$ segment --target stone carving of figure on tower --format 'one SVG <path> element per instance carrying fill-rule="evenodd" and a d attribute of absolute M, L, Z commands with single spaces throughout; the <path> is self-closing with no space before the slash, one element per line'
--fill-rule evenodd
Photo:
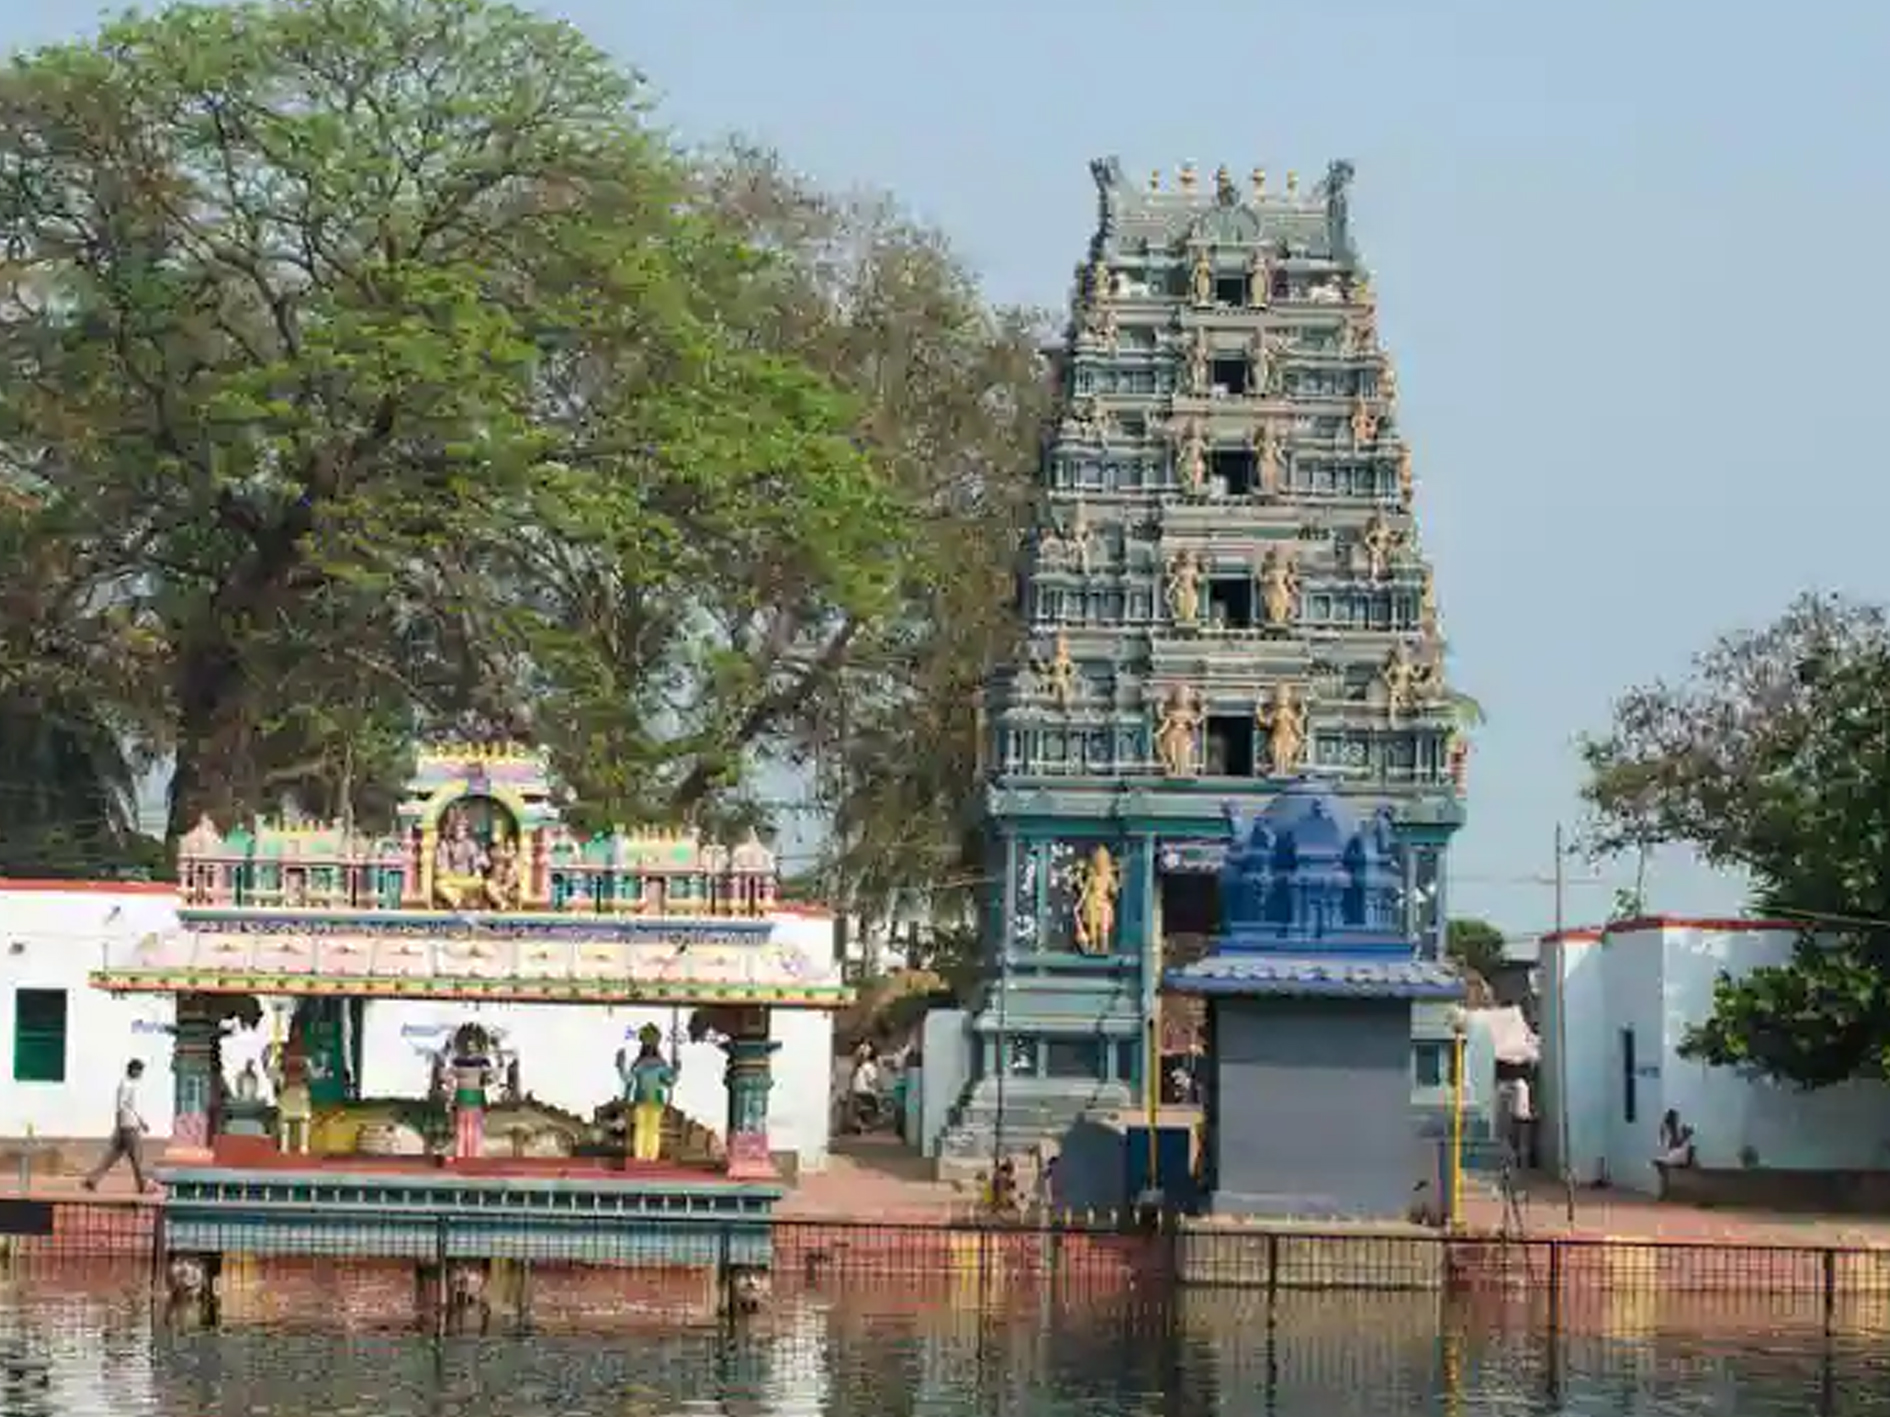
<path fill-rule="evenodd" d="M 1065 540 L 1077 566 L 1084 575 L 1092 573 L 1097 545 L 1097 535 L 1090 523 L 1085 505 L 1079 501 L 1074 508 L 1071 524 Z"/>
<path fill-rule="evenodd" d="M 1401 641 L 1392 647 L 1381 670 L 1380 678 L 1385 690 L 1389 717 L 1395 725 L 1429 700 L 1438 684 L 1435 666 L 1420 661 L 1413 656 L 1408 645 Z"/>
<path fill-rule="evenodd" d="M 1355 398 L 1349 422 L 1351 439 L 1354 447 L 1363 449 L 1368 446 L 1376 439 L 1380 424 L 1380 416 L 1364 396 Z"/>
<path fill-rule="evenodd" d="M 1080 674 L 1072 656 L 1067 636 L 1059 633 L 1056 638 L 1052 657 L 1038 666 L 1038 672 L 1051 698 L 1060 708 L 1068 710 L 1078 697 L 1080 686 Z"/>
<path fill-rule="evenodd" d="M 1377 385 L 1378 397 L 1388 406 L 1395 404 L 1398 397 L 1398 380 L 1395 366 L 1387 359 L 1381 366 L 1378 374 Z"/>
<path fill-rule="evenodd" d="M 1399 505 L 1402 510 L 1410 511 L 1414 503 L 1414 482 L 1413 457 L 1411 447 L 1407 444 L 1399 450 L 1397 465 L 1397 480 Z"/>
<path fill-rule="evenodd" d="M 1439 631 L 1439 614 L 1433 573 L 1429 567 L 1425 567 L 1421 574 L 1418 603 L 1418 622 L 1420 630 L 1426 637 L 1434 637 Z"/>
<path fill-rule="evenodd" d="M 1187 353 L 1187 392 L 1196 396 L 1205 396 L 1209 393 L 1210 363 L 1210 353 L 1207 333 L 1197 328 L 1192 334 Z"/>
<path fill-rule="evenodd" d="M 1353 274 L 1350 289 L 1351 303 L 1368 314 L 1375 314 L 1377 305 L 1376 292 L 1367 273 L 1363 271 L 1358 271 Z"/>
<path fill-rule="evenodd" d="M 1256 448 L 1259 457 L 1260 491 L 1267 496 L 1278 496 L 1283 489 L 1284 475 L 1283 461 L 1284 435 L 1272 422 L 1262 422 L 1256 432 Z"/>
<path fill-rule="evenodd" d="M 1292 552 L 1276 547 L 1268 550 L 1262 559 L 1260 571 L 1263 610 L 1267 624 L 1272 627 L 1285 627 L 1295 619 L 1299 607 L 1300 579 L 1296 561 Z"/>
<path fill-rule="evenodd" d="M 1277 779 L 1296 776 L 1304 763 L 1308 742 L 1308 712 L 1304 701 L 1291 683 L 1281 682 L 1275 686 L 1269 701 L 1259 706 L 1256 712 L 1256 723 L 1266 733 L 1270 774 Z"/>
<path fill-rule="evenodd" d="M 1467 736 L 1459 729 L 1451 732 L 1445 746 L 1445 763 L 1446 773 L 1456 793 L 1461 796 L 1466 792 L 1467 776 L 1470 753 L 1470 744 Z"/>
<path fill-rule="evenodd" d="M 1069 435 L 1076 441 L 1104 444 L 1108 441 L 1108 421 L 1106 413 L 1094 397 L 1084 397 L 1074 401 L 1069 408 Z"/>
<path fill-rule="evenodd" d="M 1393 556 L 1401 538 L 1384 517 L 1374 514 L 1361 535 L 1359 545 L 1365 555 L 1367 576 L 1374 582 L 1383 581 L 1390 573 Z"/>
<path fill-rule="evenodd" d="M 1223 206 L 1232 206 L 1238 203 L 1238 194 L 1229 169 L 1223 165 L 1218 167 L 1215 174 L 1216 192 L 1216 201 Z"/>
<path fill-rule="evenodd" d="M 1107 953 L 1113 941 L 1117 898 L 1120 888 L 1120 874 L 1112 855 L 1105 846 L 1096 845 L 1082 870 L 1074 912 L 1074 939 L 1079 951 L 1088 954 Z"/>
<path fill-rule="evenodd" d="M 1341 353 L 1347 358 L 1365 358 L 1375 353 L 1377 342 L 1375 317 L 1372 311 L 1368 308 L 1348 316 L 1343 328 Z"/>
<path fill-rule="evenodd" d="M 1184 428 L 1176 462 L 1179 483 L 1184 490 L 1198 495 L 1206 491 L 1207 462 L 1205 438 L 1199 420 L 1189 420 Z"/>
<path fill-rule="evenodd" d="M 1195 250 L 1190 275 L 1190 291 L 1192 304 L 1198 308 L 1205 308 L 1214 304 L 1214 270 L 1209 252 L 1204 248 Z"/>
<path fill-rule="evenodd" d="M 1249 305 L 1255 308 L 1267 308 L 1270 301 L 1272 278 L 1272 266 L 1267 248 L 1262 246 L 1255 249 L 1250 258 L 1247 273 L 1248 277 Z"/>
<path fill-rule="evenodd" d="M 1192 626 L 1197 622 L 1200 610 L 1200 590 L 1203 574 L 1200 559 L 1194 551 L 1185 549 L 1176 554 L 1170 564 L 1166 589 L 1166 597 L 1174 622 L 1179 625 Z"/>
<path fill-rule="evenodd" d="M 1157 757 L 1166 775 L 1172 777 L 1192 777 L 1197 769 L 1197 734 L 1202 718 L 1197 693 L 1188 685 L 1178 685 L 1170 693 L 1161 714 L 1154 742 Z"/>
<path fill-rule="evenodd" d="M 1111 349 L 1115 347 L 1119 333 L 1115 300 L 1115 285 L 1113 273 L 1105 260 L 1099 257 L 1091 265 L 1088 280 L 1088 299 L 1084 310 L 1087 329 Z"/>

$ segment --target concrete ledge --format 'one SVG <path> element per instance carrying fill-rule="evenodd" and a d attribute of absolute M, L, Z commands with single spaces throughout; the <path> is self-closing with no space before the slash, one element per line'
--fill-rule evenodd
<path fill-rule="evenodd" d="M 1843 1215 L 1881 1215 L 1890 1211 L 1890 1170 L 1792 1170 L 1757 1167 L 1747 1168 L 1673 1167 L 1657 1164 L 1662 1201 L 1706 1208 L 1732 1208 L 1802 1214 Z"/>

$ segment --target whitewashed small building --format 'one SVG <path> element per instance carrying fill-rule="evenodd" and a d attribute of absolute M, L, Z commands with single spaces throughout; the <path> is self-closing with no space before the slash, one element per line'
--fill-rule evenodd
<path fill-rule="evenodd" d="M 111 1129 L 113 1092 L 130 1057 L 146 1063 L 142 1105 L 154 1137 L 172 1130 L 171 1000 L 160 995 L 110 994 L 91 986 L 88 974 L 128 955 L 137 941 L 178 931 L 178 893 L 164 884 L 0 881 L 0 1045 L 5 1048 L 6 1086 L 0 1088 L 0 1139 L 101 1140 Z M 491 1028 L 520 1060 L 520 1085 L 546 1103 L 586 1117 L 620 1089 L 613 1058 L 648 1023 L 660 1028 L 681 1061 L 674 1105 L 719 1133 L 725 1100 L 723 1055 L 715 1043 L 686 1041 L 687 1009 L 403 1000 L 372 1000 L 364 1008 L 361 1092 L 366 1097 L 424 1096 L 431 1055 L 455 1026 L 474 1019 Z M 772 1141 L 778 1151 L 795 1154 L 803 1173 L 825 1167 L 831 1128 L 832 1014 L 819 1010 L 773 1010 L 770 1027 L 777 1051 L 769 1110 Z M 781 907 L 773 917 L 774 939 L 818 959 L 831 957 L 834 921 L 824 912 Z M 228 1037 L 223 1052 L 225 1071 L 233 1076 L 269 1042 L 267 1025 Z"/>
<path fill-rule="evenodd" d="M 1566 1167 L 1579 1184 L 1606 1184 L 1645 1194 L 1659 1193 L 1658 1150 L 1661 1118 L 1671 1108 L 1692 1132 L 1699 1170 L 1864 1174 L 1890 1171 L 1890 1086 L 1859 1081 L 1811 1091 L 1682 1058 L 1679 1050 L 1687 1030 L 1710 1015 L 1715 980 L 1789 959 L 1802 927 L 1781 921 L 1652 917 L 1543 937 L 1540 958 L 1542 1060 L 1538 1092 L 1542 1156 L 1551 1169 Z"/>

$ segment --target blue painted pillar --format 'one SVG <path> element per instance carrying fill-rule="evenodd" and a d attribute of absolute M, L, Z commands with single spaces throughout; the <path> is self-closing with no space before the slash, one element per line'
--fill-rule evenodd
<path fill-rule="evenodd" d="M 1136 1084 L 1146 1090 L 1160 1074 L 1159 999 L 1163 965 L 1159 911 L 1158 844 L 1155 835 L 1147 834 L 1135 839 L 1133 850 L 1134 865 L 1132 877 L 1139 898 L 1136 924 L 1141 960 L 1140 1018 L 1143 1036 L 1136 1055 L 1141 1059 Z"/>
<path fill-rule="evenodd" d="M 219 1028 L 206 995 L 181 994 L 176 997 L 176 1020 L 173 1030 L 174 1119 L 171 1140 L 165 1154 L 167 1160 L 199 1163 L 211 1159 L 213 1080 Z"/>
<path fill-rule="evenodd" d="M 769 1136 L 768 1103 L 773 1082 L 771 1058 L 780 1045 L 769 1037 L 769 1014 L 764 1008 L 740 1009 L 734 1028 L 722 1046 L 727 1060 L 725 1078 L 728 1105 L 727 1172 L 732 1179 L 757 1180 L 775 1177 Z"/>

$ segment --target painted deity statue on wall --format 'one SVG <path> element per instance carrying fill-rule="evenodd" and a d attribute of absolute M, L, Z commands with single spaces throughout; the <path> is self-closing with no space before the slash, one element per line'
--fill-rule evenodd
<path fill-rule="evenodd" d="M 639 1049 L 634 1058 L 620 1048 L 616 1058 L 616 1065 L 623 1088 L 623 1096 L 631 1112 L 630 1149 L 632 1158 L 639 1161 L 660 1160 L 662 1124 L 677 1077 L 677 1070 L 661 1053 L 661 1031 L 653 1025 L 646 1025 L 638 1034 Z"/>
<path fill-rule="evenodd" d="M 1120 873 L 1108 847 L 1096 845 L 1082 871 L 1074 916 L 1074 937 L 1077 948 L 1083 953 L 1097 954 L 1109 952 L 1115 932 L 1116 902 L 1120 889 Z"/>

